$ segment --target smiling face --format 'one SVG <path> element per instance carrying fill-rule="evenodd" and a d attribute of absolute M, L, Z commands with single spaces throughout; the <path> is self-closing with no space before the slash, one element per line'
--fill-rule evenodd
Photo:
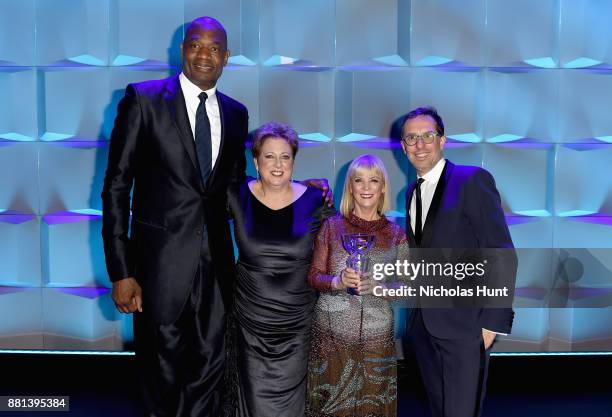
<path fill-rule="evenodd" d="M 260 148 L 258 157 L 254 158 L 254 162 L 260 176 L 261 181 L 268 186 L 280 187 L 288 185 L 292 177 L 294 161 L 293 152 L 291 147 L 286 139 L 278 137 L 267 137 L 263 142 Z"/>
<path fill-rule="evenodd" d="M 384 178 L 374 169 L 358 168 L 351 180 L 349 189 L 353 199 L 355 210 L 355 214 L 359 216 L 360 213 L 368 213 L 377 211 L 381 203 L 381 199 L 383 195 L 384 185 Z"/>
<path fill-rule="evenodd" d="M 432 143 L 428 144 L 424 143 L 422 139 L 417 140 L 416 144 L 409 146 L 402 140 L 402 147 L 405 153 L 416 170 L 419 176 L 423 176 L 433 168 L 443 157 L 443 151 L 446 141 L 446 136 L 441 136 L 434 139 Z M 436 132 L 436 123 L 434 119 L 427 115 L 420 115 L 405 122 L 402 132 L 402 137 L 412 134 L 420 135 L 427 132 Z"/>
<path fill-rule="evenodd" d="M 230 53 L 227 49 L 227 41 L 225 32 L 222 26 L 217 22 L 213 20 L 202 19 L 201 21 L 196 21 L 190 26 L 180 47 L 183 60 L 183 72 L 188 79 L 195 84 L 202 90 L 207 90 L 215 86 L 222 73 L 224 67 L 227 63 Z"/>

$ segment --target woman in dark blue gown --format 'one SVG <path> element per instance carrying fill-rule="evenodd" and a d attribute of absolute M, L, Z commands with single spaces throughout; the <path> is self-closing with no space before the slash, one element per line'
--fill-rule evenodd
<path fill-rule="evenodd" d="M 280 417 L 294 417 L 304 415 L 307 370 L 310 342 L 311 319 L 316 296 L 307 279 L 313 248 L 313 241 L 323 220 L 335 211 L 326 207 L 319 189 L 309 188 L 292 181 L 293 165 L 298 146 L 298 134 L 286 125 L 270 123 L 261 127 L 255 134 L 252 151 L 259 179 L 248 181 L 229 190 L 228 201 L 231 214 L 234 219 L 235 238 L 239 249 L 233 318 L 234 322 L 234 348 L 237 383 L 237 416 Z"/>

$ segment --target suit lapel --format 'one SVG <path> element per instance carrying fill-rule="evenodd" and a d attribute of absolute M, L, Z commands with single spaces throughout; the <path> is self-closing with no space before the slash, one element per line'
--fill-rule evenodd
<path fill-rule="evenodd" d="M 209 187 L 213 184 L 219 171 L 220 162 L 222 155 L 223 150 L 226 140 L 226 134 L 227 126 L 226 121 L 227 113 L 229 113 L 228 106 L 224 95 L 217 90 L 216 94 L 218 103 L 220 116 L 221 126 L 221 134 L 218 155 L 212 172 L 208 179 L 207 183 Z"/>
<path fill-rule="evenodd" d="M 446 163 L 438 181 L 431 204 L 429 208 L 423 230 L 423 235 L 420 246 L 426 248 L 430 246 L 433 235 L 434 224 L 439 211 L 439 208 L 441 204 L 446 186 L 452 174 L 454 165 L 450 161 L 446 160 Z"/>
<path fill-rule="evenodd" d="M 413 231 L 411 225 L 411 219 L 412 213 L 410 212 L 411 204 L 412 197 L 416 186 L 416 181 L 413 181 L 409 186 L 406 192 L 406 223 L 405 228 L 410 247 L 417 247 Z"/>
<path fill-rule="evenodd" d="M 194 137 L 191 130 L 186 108 L 185 101 L 180 84 L 178 75 L 169 79 L 167 86 L 167 92 L 165 100 L 179 134 L 180 139 L 194 167 L 199 172 L 199 168 L 197 160 Z"/>

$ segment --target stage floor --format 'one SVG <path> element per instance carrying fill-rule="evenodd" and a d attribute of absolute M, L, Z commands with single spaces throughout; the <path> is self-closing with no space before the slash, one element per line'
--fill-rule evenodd
<path fill-rule="evenodd" d="M 612 416 L 612 356 L 551 356 L 545 357 L 492 357 L 488 390 L 483 417 L 540 417 L 544 416 L 567 417 L 589 417 Z M 70 395 L 70 412 L 64 415 L 53 412 L 0 412 L 0 417 L 10 416 L 23 417 L 30 415 L 38 417 L 66 415 L 82 417 L 140 417 L 133 356 L 105 356 L 0 354 L 0 395 Z M 402 361 L 399 371 L 399 417 L 427 417 L 422 403 L 423 393 L 414 363 Z"/>

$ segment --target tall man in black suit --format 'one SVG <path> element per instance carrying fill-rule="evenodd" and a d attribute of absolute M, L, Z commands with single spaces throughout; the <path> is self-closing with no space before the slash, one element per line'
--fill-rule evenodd
<path fill-rule="evenodd" d="M 501 274 L 516 276 L 516 260 L 511 239 L 493 177 L 483 168 L 455 165 L 442 157 L 446 140 L 443 121 L 434 108 L 417 108 L 406 115 L 402 131 L 402 148 L 416 170 L 417 180 L 408 187 L 406 207 L 408 212 L 406 228 L 410 246 L 417 248 L 443 248 L 463 250 L 474 248 L 507 248 L 497 262 L 490 262 L 489 276 Z M 415 310 L 408 323 L 408 339 L 419 366 L 433 417 L 472 417 L 480 414 L 488 368 L 489 350 L 497 334 L 510 334 L 514 313 L 510 308 L 502 309 L 485 308 L 451 309 L 420 308 Z"/>
<path fill-rule="evenodd" d="M 234 255 L 226 211 L 226 191 L 228 183 L 243 180 L 245 168 L 244 140 L 247 136 L 248 116 L 246 107 L 216 90 L 216 84 L 230 55 L 225 28 L 213 18 L 203 17 L 193 21 L 187 30 L 181 48 L 183 61 L 182 74 L 165 79 L 128 85 L 124 98 L 120 102 L 111 138 L 108 163 L 103 192 L 103 235 L 107 267 L 113 285 L 112 296 L 117 308 L 124 313 L 134 313 L 135 342 L 147 413 L 152 416 L 219 416 L 225 357 L 224 340 L 225 314 L 231 303 L 234 274 Z M 129 236 L 130 194 L 133 186 L 131 232 Z"/>

